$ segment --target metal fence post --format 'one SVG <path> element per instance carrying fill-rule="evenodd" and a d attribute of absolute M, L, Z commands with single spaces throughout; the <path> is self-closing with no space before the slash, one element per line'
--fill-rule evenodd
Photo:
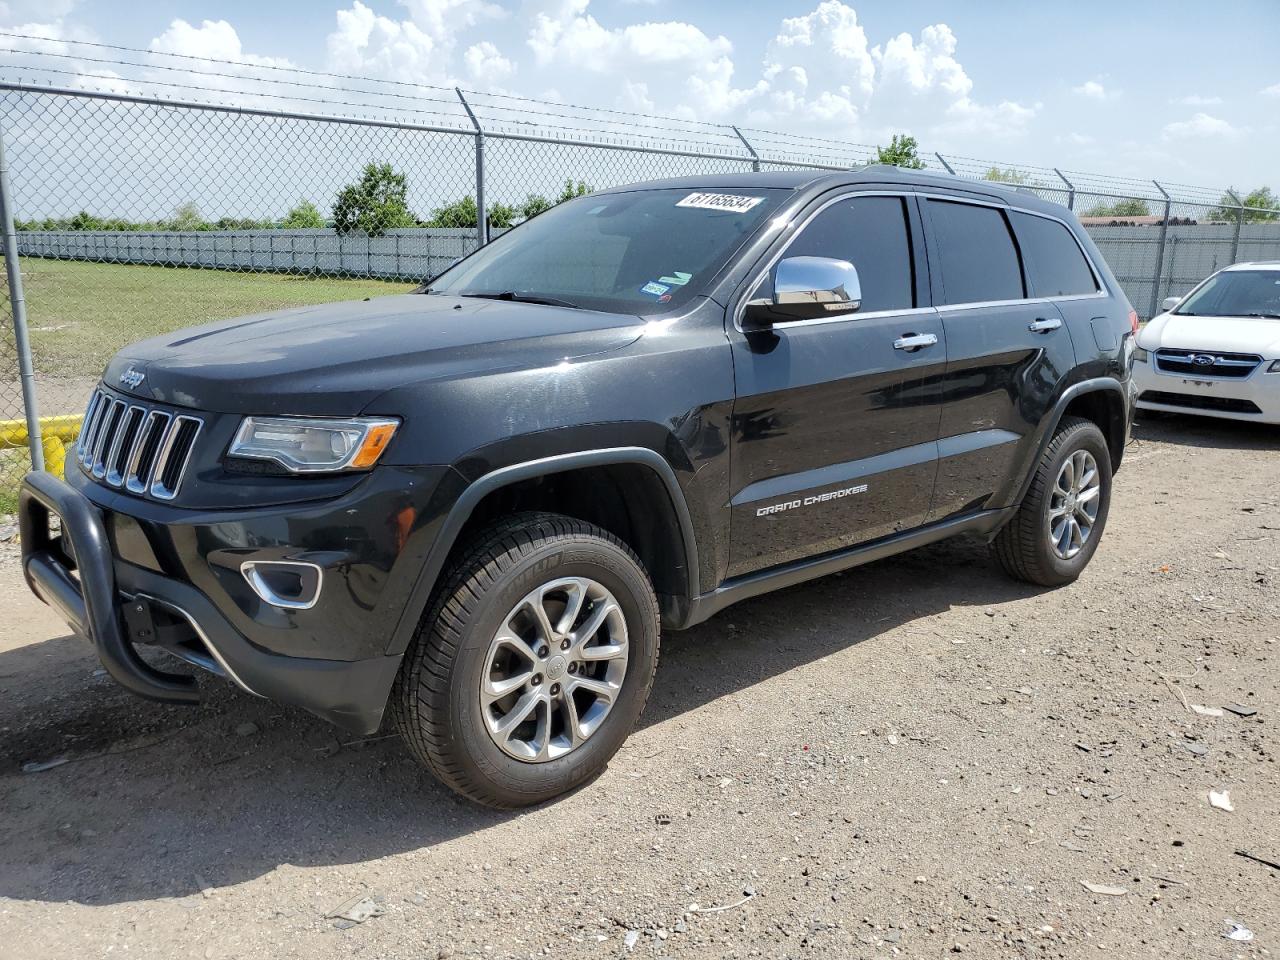
<path fill-rule="evenodd" d="M 1237 260 L 1242 226 L 1244 215 L 1244 205 L 1233 189 L 1228 188 L 1226 194 L 1236 205 L 1236 218 L 1231 250 L 1230 263 L 1234 264 Z"/>
<path fill-rule="evenodd" d="M 760 172 L 760 161 L 757 153 L 753 146 L 742 133 L 736 125 L 730 125 L 731 128 L 751 156 L 753 172 Z"/>
<path fill-rule="evenodd" d="M 28 330 L 26 309 L 14 222 L 10 180 L 2 130 L 0 131 L 0 225 L 3 229 L 3 248 L 12 314 L 16 350 L 27 428 L 28 443 L 32 470 L 43 471 L 44 463 L 41 430 L 38 415 L 34 376 Z"/>
<path fill-rule="evenodd" d="M 1068 180 L 1058 168 L 1054 167 L 1054 173 L 1066 184 L 1068 191 L 1067 206 L 1069 210 L 1074 210 L 1075 188 L 1072 182 Z"/>
<path fill-rule="evenodd" d="M 954 170 L 940 153 L 935 152 L 935 156 L 948 174 L 955 176 L 956 175 Z"/>
<path fill-rule="evenodd" d="M 1160 301 L 1160 286 L 1163 273 L 1163 267 L 1168 229 L 1168 223 L 1171 213 L 1171 200 L 1170 196 L 1159 183 L 1153 180 L 1152 182 L 1164 197 L 1164 208 L 1158 245 L 1150 308 L 1148 317 L 1154 317 L 1157 312 L 1157 307 Z"/>
<path fill-rule="evenodd" d="M 477 238 L 481 247 L 488 242 L 488 233 L 487 210 L 485 200 L 485 146 L 483 129 L 471 107 L 460 88 L 454 88 L 475 130 L 475 166 L 477 221 Z"/>

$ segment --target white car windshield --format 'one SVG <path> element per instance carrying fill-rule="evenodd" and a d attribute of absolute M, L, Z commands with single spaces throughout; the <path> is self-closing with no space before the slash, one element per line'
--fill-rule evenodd
<path fill-rule="evenodd" d="M 1252 317 L 1280 319 L 1280 270 L 1227 270 L 1214 276 L 1176 308 L 1173 312 L 1178 315 L 1236 317 Z"/>
<path fill-rule="evenodd" d="M 528 301 L 633 314 L 652 314 L 680 307 L 703 290 L 706 283 L 792 191 L 776 189 L 695 191 L 686 188 L 640 190 L 579 198 L 553 207 L 485 246 L 432 281 L 425 292 L 432 294 Z"/>

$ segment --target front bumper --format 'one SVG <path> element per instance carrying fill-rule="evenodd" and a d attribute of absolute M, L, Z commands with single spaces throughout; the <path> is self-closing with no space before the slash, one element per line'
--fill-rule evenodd
<path fill-rule="evenodd" d="M 402 613 L 409 588 L 400 588 L 433 538 L 432 512 L 424 503 L 413 524 L 401 507 L 401 525 L 390 531 L 364 531 L 355 498 L 304 508 L 243 510 L 233 519 L 225 515 L 178 516 L 182 511 L 115 494 L 90 483 L 72 467 L 72 485 L 43 472 L 28 474 L 19 493 L 24 575 L 32 591 L 57 611 L 75 632 L 92 643 L 110 676 L 137 695 L 167 702 L 195 702 L 200 696 L 193 677 L 159 671 L 140 656 L 136 645 L 154 645 L 233 681 L 253 694 L 304 708 L 352 732 L 363 734 L 377 730 L 402 657 L 386 654 L 388 628 Z M 300 552 L 315 556 L 321 538 L 330 545 L 332 581 L 322 604 L 304 612 L 271 608 L 252 593 L 232 560 L 275 557 Z M 371 482 L 372 510 L 384 510 L 377 491 L 397 485 L 394 477 Z M 291 548 L 285 542 L 304 528 L 314 535 Z M 352 524 L 337 529 L 325 514 Z M 60 520 L 60 534 L 50 529 L 52 516 Z"/>
<path fill-rule="evenodd" d="M 1218 377 L 1199 379 L 1157 369 L 1153 353 L 1150 361 L 1133 364 L 1133 377 L 1138 393 L 1137 408 L 1254 422 L 1280 424 L 1280 373 L 1267 373 L 1271 360 L 1265 360 L 1247 377 L 1238 379 Z"/>

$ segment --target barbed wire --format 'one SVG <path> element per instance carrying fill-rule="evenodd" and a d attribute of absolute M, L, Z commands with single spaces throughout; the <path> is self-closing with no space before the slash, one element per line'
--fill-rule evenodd
<path fill-rule="evenodd" d="M 354 119 L 378 110 L 411 116 L 444 118 L 446 129 L 472 132 L 453 87 L 420 81 L 387 79 L 287 65 L 170 52 L 95 41 L 46 37 L 18 31 L 0 31 L 0 37 L 54 46 L 112 51 L 146 58 L 148 62 L 13 46 L 0 47 L 0 53 L 33 58 L 36 62 L 0 64 L 0 69 L 43 73 L 94 80 L 106 84 L 196 92 L 209 98 L 201 106 L 235 108 L 215 95 L 258 98 L 355 110 Z M 612 135 L 645 144 L 657 139 L 668 145 L 736 152 L 742 148 L 739 130 L 765 162 L 816 162 L 849 166 L 853 158 L 876 158 L 879 147 L 813 135 L 631 111 L 534 98 L 509 92 L 462 89 L 469 97 L 485 132 L 516 131 L 525 137 L 546 133 L 551 142 L 562 139 L 600 140 L 602 146 L 621 145 L 627 141 L 604 139 Z M 1042 165 L 948 155 L 945 164 L 961 176 L 980 179 L 992 168 L 1042 182 L 1008 183 L 1043 189 L 1064 189 L 1063 175 L 1077 193 L 1165 200 L 1160 188 L 1178 193 L 1170 201 L 1205 205 L 1229 201 L 1225 189 L 1129 177 L 1053 168 Z M 158 70 L 197 78 L 210 77 L 261 85 L 250 89 L 191 83 L 55 67 L 38 62 L 42 57 L 134 71 Z M 270 73 L 271 77 L 178 66 L 163 59 Z M 270 84 L 341 94 L 344 98 L 310 96 L 269 90 Z M 382 99 L 454 106 L 454 110 L 434 109 L 402 103 L 384 103 Z M 290 77 L 319 78 L 340 83 L 309 82 Z M 920 150 L 922 158 L 931 165 L 930 151 Z M 103 96 L 120 91 L 98 90 Z"/>

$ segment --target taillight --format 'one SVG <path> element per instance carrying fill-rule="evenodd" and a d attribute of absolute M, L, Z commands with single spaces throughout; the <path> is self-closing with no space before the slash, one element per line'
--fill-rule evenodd
<path fill-rule="evenodd" d="M 1136 335 L 1139 327 L 1139 319 L 1135 309 L 1131 308 L 1129 312 L 1129 320 L 1132 333 Z"/>

